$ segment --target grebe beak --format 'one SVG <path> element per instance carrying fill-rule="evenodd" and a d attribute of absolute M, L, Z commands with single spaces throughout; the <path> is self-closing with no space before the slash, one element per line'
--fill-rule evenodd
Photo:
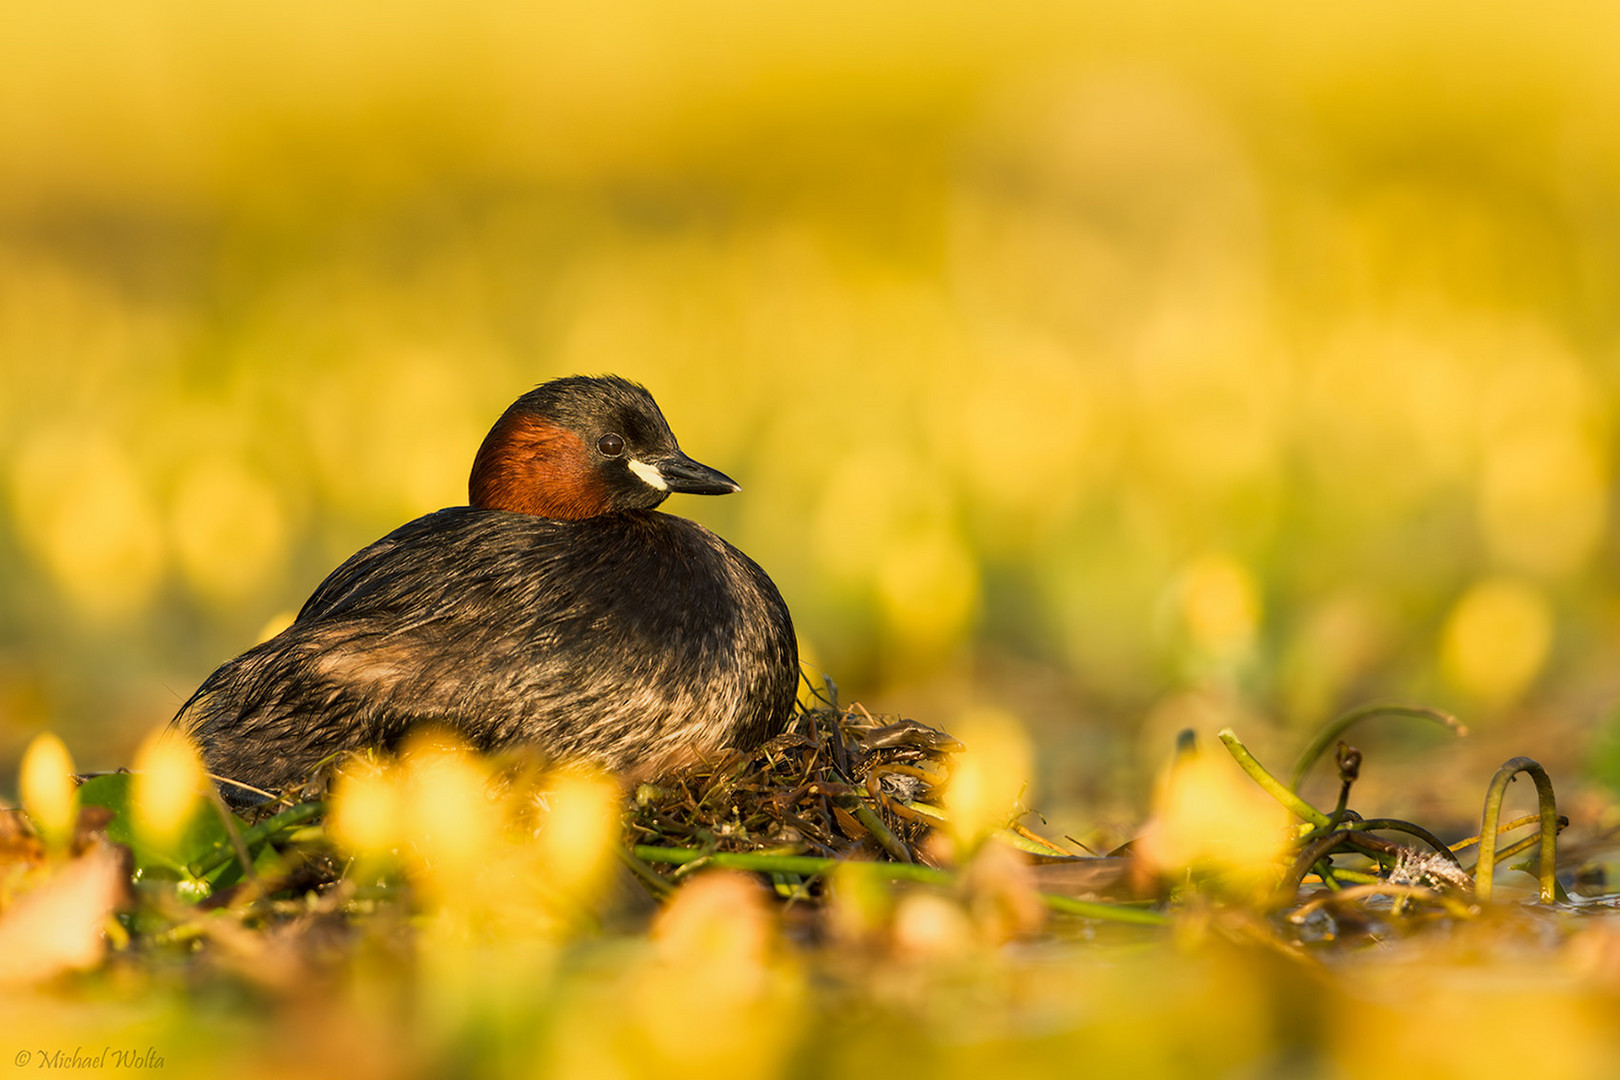
<path fill-rule="evenodd" d="M 710 495 L 730 494 L 740 491 L 740 485 L 719 471 L 699 463 L 678 452 L 676 454 L 656 461 L 650 464 L 634 461 L 630 463 L 632 470 L 653 487 L 671 492 Z"/>

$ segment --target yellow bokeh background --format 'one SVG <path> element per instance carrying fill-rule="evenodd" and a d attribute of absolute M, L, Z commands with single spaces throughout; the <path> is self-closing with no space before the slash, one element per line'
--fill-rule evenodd
<path fill-rule="evenodd" d="M 465 473 L 482 432 L 511 398 L 549 376 L 615 371 L 650 386 L 690 454 L 738 478 L 742 495 L 666 505 L 715 528 L 767 567 L 792 605 L 807 651 L 852 697 L 942 723 L 977 701 L 1017 714 L 1031 732 L 1044 799 L 1146 795 L 1169 741 L 1135 752 L 1160 702 L 1199 692 L 1292 733 L 1368 696 L 1418 697 L 1500 731 L 1550 708 L 1589 725 L 1614 685 L 1614 413 L 1620 336 L 1620 80 L 1612 56 L 1620 14 L 1592 1 L 1549 12 L 1457 4 L 1282 8 L 1188 0 L 1147 9 L 1023 0 L 990 6 L 613 2 L 573 8 L 492 3 L 214 5 L 168 0 L 120 11 L 82 2 L 15 6 L 0 39 L 0 776 L 46 726 L 63 733 L 82 768 L 127 765 L 138 739 L 349 553 L 411 517 L 465 499 Z M 1579 744 L 1524 725 L 1512 751 L 1555 760 Z"/>

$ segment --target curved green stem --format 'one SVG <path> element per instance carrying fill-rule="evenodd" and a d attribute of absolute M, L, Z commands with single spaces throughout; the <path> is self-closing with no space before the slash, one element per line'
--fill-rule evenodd
<path fill-rule="evenodd" d="M 1343 830 L 1319 835 L 1307 842 L 1300 851 L 1284 875 L 1277 888 L 1273 904 L 1279 907 L 1291 904 L 1296 900 L 1304 877 L 1312 868 L 1324 861 L 1331 852 L 1347 844 L 1349 834 Z M 1324 873 L 1324 882 L 1328 879 Z"/>
<path fill-rule="evenodd" d="M 1309 870 L 1339 848 L 1348 847 L 1357 849 L 1385 865 L 1397 864 L 1403 854 L 1412 850 L 1394 842 L 1346 827 L 1330 833 L 1320 833 L 1307 840 L 1279 883 L 1274 902 L 1275 906 L 1285 906 L 1295 900 L 1304 877 Z"/>
<path fill-rule="evenodd" d="M 1231 728 L 1225 728 L 1216 734 L 1240 766 L 1260 787 L 1297 816 L 1320 828 L 1329 825 L 1330 817 L 1302 799 L 1290 788 L 1284 785 L 1265 769 L 1253 756 L 1242 743 Z"/>
<path fill-rule="evenodd" d="M 1393 703 L 1371 703 L 1347 710 L 1322 728 L 1305 748 L 1296 764 L 1288 786 L 1290 790 L 1297 790 L 1305 775 L 1322 755 L 1347 729 L 1365 719 L 1381 715 L 1397 715 L 1429 720 L 1446 726 L 1461 736 L 1467 734 L 1467 729 L 1454 717 L 1439 710 L 1424 706 Z"/>
<path fill-rule="evenodd" d="M 1452 863 L 1460 866 L 1460 861 L 1450 847 L 1432 833 L 1414 823 L 1399 819 L 1385 818 L 1376 818 L 1347 823 L 1344 828 L 1361 831 L 1398 831 L 1417 837 L 1433 848 L 1440 855 Z"/>
<path fill-rule="evenodd" d="M 1555 864 L 1556 860 L 1557 813 L 1551 782 L 1544 769 L 1534 760 L 1522 756 L 1511 759 L 1500 767 L 1491 782 L 1486 795 L 1475 876 L 1475 892 L 1480 901 L 1489 901 L 1492 893 L 1498 835 L 1498 820 L 1507 784 L 1520 772 L 1528 772 L 1534 781 L 1538 795 L 1541 845 L 1539 874 L 1540 898 L 1543 903 L 1552 903 L 1556 896 Z"/>

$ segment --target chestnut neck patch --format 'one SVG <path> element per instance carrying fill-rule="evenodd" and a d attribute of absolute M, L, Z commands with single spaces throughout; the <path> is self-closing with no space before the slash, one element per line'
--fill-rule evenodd
<path fill-rule="evenodd" d="M 469 483 L 470 504 L 474 507 L 503 510 L 563 520 L 580 520 L 611 511 L 609 487 L 597 468 L 593 452 L 576 433 L 530 414 L 507 412 L 488 433 L 475 458 Z"/>

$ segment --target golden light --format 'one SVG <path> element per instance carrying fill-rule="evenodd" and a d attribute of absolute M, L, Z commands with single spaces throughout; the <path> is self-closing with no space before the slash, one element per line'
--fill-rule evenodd
<path fill-rule="evenodd" d="M 998 510 L 985 522 L 998 544 L 1017 551 L 1028 542 L 1030 524 L 1044 530 L 1056 528 L 1115 463 L 1119 421 L 1102 407 L 1112 389 L 1092 366 L 1069 354 L 1057 342 L 1036 339 L 1005 344 L 983 359 L 968 388 L 936 387 L 941 399 L 929 410 L 937 430 L 931 435 L 943 462 L 948 462 L 984 505 Z"/>
<path fill-rule="evenodd" d="M 255 637 L 257 643 L 268 641 L 292 625 L 296 617 L 296 611 L 286 610 L 277 613 L 269 618 L 260 629 Z"/>
<path fill-rule="evenodd" d="M 1479 510 L 1482 530 L 1492 550 L 1505 562 L 1529 571 L 1562 574 L 1578 569 L 1593 555 L 1602 539 L 1608 516 L 1609 474 L 1602 447 L 1593 438 L 1559 423 L 1532 426 L 1491 442 L 1485 450 L 1479 478 Z"/>
<path fill-rule="evenodd" d="M 111 847 L 97 846 L 62 866 L 36 888 L 11 902 L 0 920 L 0 988 L 43 981 L 69 971 L 95 968 L 106 952 L 108 919 L 123 899 L 128 883 L 118 855 Z"/>
<path fill-rule="evenodd" d="M 978 565 L 970 549 L 952 530 L 942 528 L 898 535 L 883 556 L 877 571 L 877 590 L 885 620 L 903 652 L 920 659 L 938 658 L 963 639 L 977 612 L 980 588 Z"/>
<path fill-rule="evenodd" d="M 788 1037 L 799 1024 L 802 984 L 788 959 L 778 951 L 776 917 L 761 886 L 753 878 L 711 870 L 684 884 L 650 928 L 655 964 L 645 967 L 626 992 L 632 1006 L 621 1014 L 634 1018 L 662 1072 L 691 1076 L 750 1075 L 776 1072 L 770 1064 L 783 1053 Z M 689 1010 L 668 1008 L 675 1001 L 701 1002 L 705 1018 L 703 1039 L 693 1040 Z"/>
<path fill-rule="evenodd" d="M 222 605 L 241 601 L 252 593 L 285 557 L 288 527 L 285 512 L 273 487 L 244 464 L 226 459 L 209 459 L 190 465 L 179 480 L 171 516 L 171 531 L 179 565 L 193 589 L 206 599 Z"/>
<path fill-rule="evenodd" d="M 1209 554 L 1197 558 L 1182 570 L 1179 583 L 1180 614 L 1192 643 L 1200 653 L 1218 658 L 1229 657 L 1242 652 L 1252 644 L 1260 626 L 1261 608 L 1258 586 L 1252 574 L 1241 562 L 1225 554 Z"/>
<path fill-rule="evenodd" d="M 945 897 L 917 892 L 904 896 L 897 905 L 893 919 L 893 942 L 897 950 L 914 956 L 946 958 L 960 956 L 975 943 L 975 928 L 966 911 L 960 905 Z"/>
<path fill-rule="evenodd" d="M 821 497 L 812 532 L 813 551 L 819 567 L 830 576 L 850 583 L 869 580 L 904 530 L 944 519 L 947 497 L 938 477 L 904 447 L 882 442 L 868 442 L 849 449 L 820 477 Z"/>
<path fill-rule="evenodd" d="M 68 597 L 90 618 L 109 619 L 136 612 L 150 600 L 165 567 L 165 548 L 158 516 L 137 465 L 123 448 L 96 432 L 66 428 L 41 430 L 26 441 L 14 462 L 15 519 L 25 542 Z"/>
<path fill-rule="evenodd" d="M 1510 578 L 1492 578 L 1475 583 L 1457 600 L 1442 629 L 1440 643 L 1440 667 L 1446 679 L 1458 689 L 1491 705 L 1503 705 L 1520 696 L 1534 680 L 1548 658 L 1552 646 L 1554 629 L 1552 609 L 1542 592 L 1526 582 Z"/>

